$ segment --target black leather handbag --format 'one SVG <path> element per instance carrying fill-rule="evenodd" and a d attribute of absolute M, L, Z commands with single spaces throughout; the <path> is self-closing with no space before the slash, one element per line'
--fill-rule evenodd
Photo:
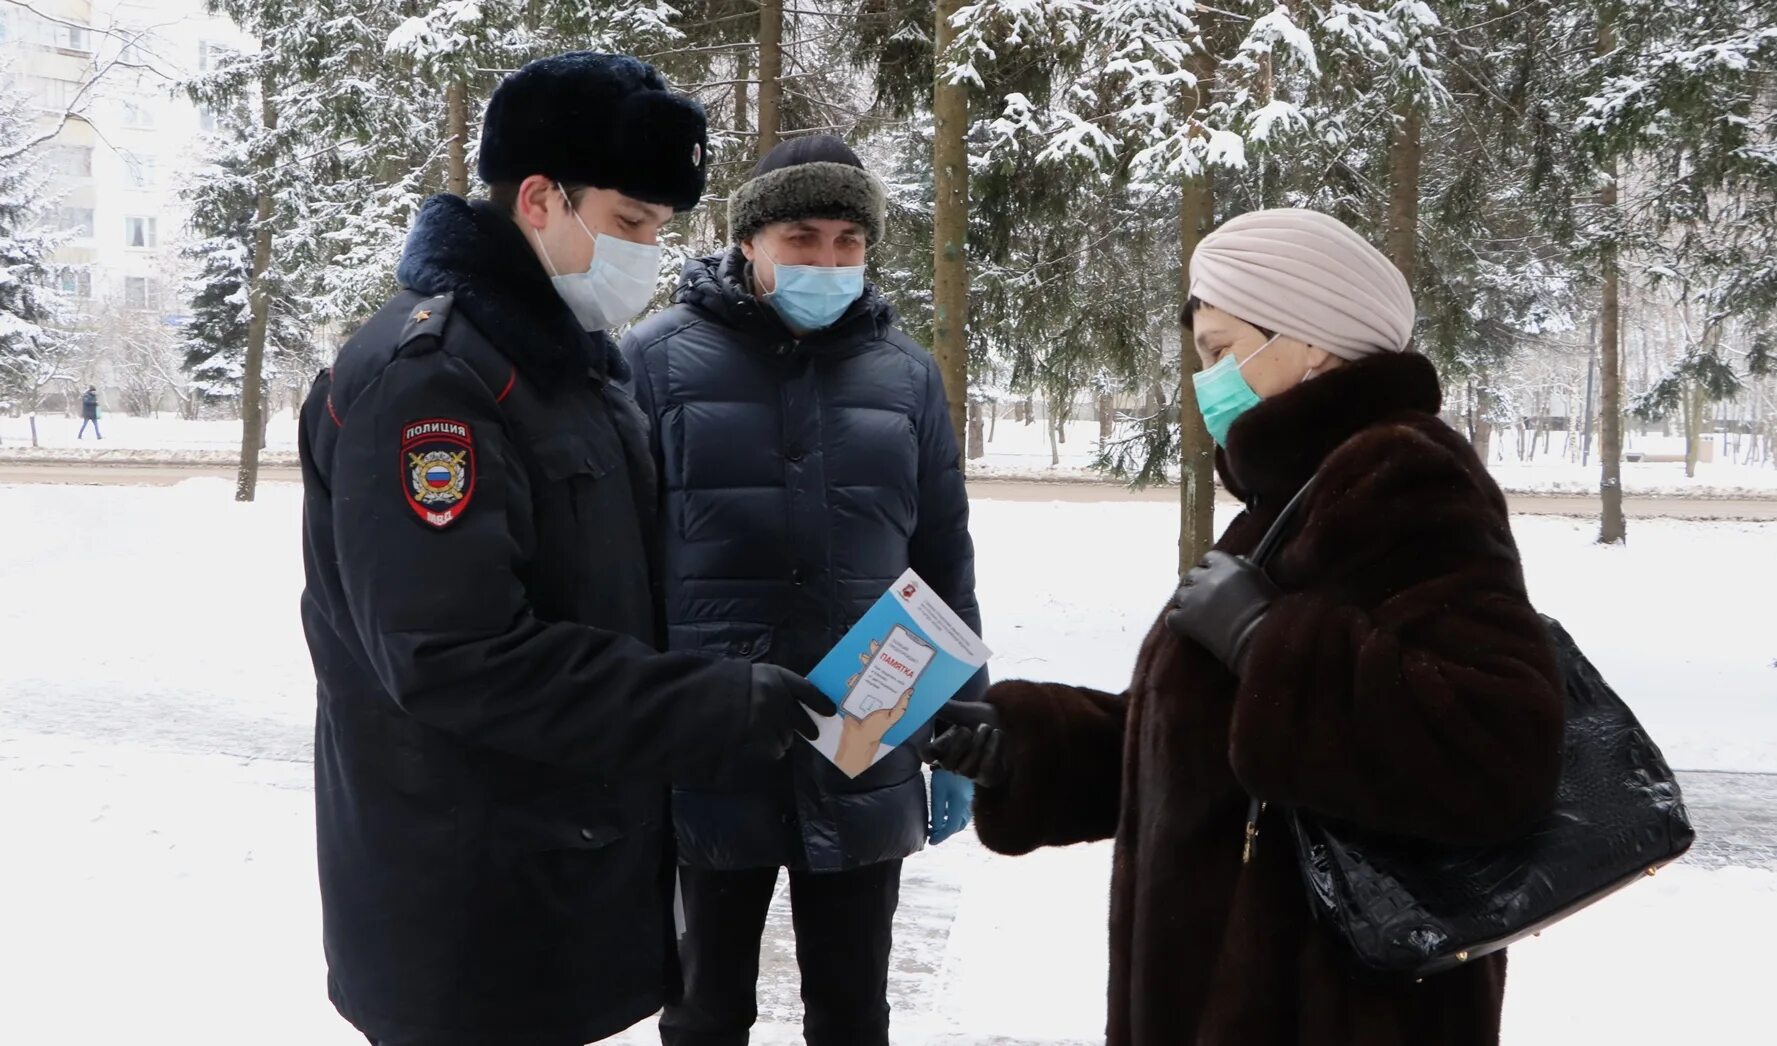
<path fill-rule="evenodd" d="M 1318 919 L 1343 941 L 1360 977 L 1379 980 L 1416 979 L 1461 966 L 1536 933 L 1683 855 L 1695 837 L 1674 773 L 1644 728 L 1558 623 L 1544 616 L 1565 682 L 1566 713 L 1561 774 L 1552 808 L 1518 838 L 1496 846 L 1462 847 L 1378 833 L 1300 810 L 1286 811 L 1308 900 Z M 1313 480 L 1284 509 L 1248 560 L 1263 570 L 1283 540 Z M 1248 818 L 1249 848 L 1263 807 L 1255 801 Z"/>

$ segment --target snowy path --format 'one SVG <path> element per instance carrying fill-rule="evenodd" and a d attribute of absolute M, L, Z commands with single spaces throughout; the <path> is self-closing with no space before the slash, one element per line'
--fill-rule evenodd
<path fill-rule="evenodd" d="M 218 479 L 232 482 L 238 473 L 234 465 L 219 463 L 67 460 L 58 462 L 0 456 L 0 484 L 46 484 L 172 486 L 190 479 Z M 970 488 L 976 499 L 1024 503 L 1178 503 L 1177 487 L 1153 487 L 1137 490 L 1086 474 L 1017 480 L 993 475 L 969 477 Z M 1630 493 L 1624 499 L 1624 512 L 1631 519 L 1660 519 L 1777 521 L 1777 496 L 1667 496 Z M 1599 510 L 1596 494 L 1571 493 L 1507 493 L 1508 506 L 1514 514 L 1596 518 Z M 294 463 L 262 463 L 258 479 L 262 483 L 300 483 L 300 469 Z M 1224 505 L 1236 503 L 1224 490 L 1217 495 Z"/>
<path fill-rule="evenodd" d="M 153 1042 L 337 1046 L 361 1042 L 324 1001 L 314 878 L 310 746 L 312 682 L 294 611 L 301 584 L 293 487 L 273 485 L 256 506 L 233 505 L 228 484 L 208 479 L 170 488 L 0 487 L 0 885 L 0 1042 L 39 1046 Z M 1767 602 L 1777 582 L 1777 525 L 1647 522 L 1627 550 L 1591 547 L 1586 523 L 1526 517 L 1516 522 L 1534 596 L 1566 623 L 1640 712 L 1680 767 L 1703 839 L 1687 862 L 1514 950 L 1507 1046 L 1553 1046 L 1576 1041 L 1745 1043 L 1768 1042 L 1766 944 L 1777 927 L 1777 664 Z M 1012 860 L 989 855 L 967 836 L 908 861 L 892 980 L 896 1044 L 1070 1044 L 1096 1041 L 1102 1022 L 1107 845 L 1078 847 Z M 999 672 L 1117 688 L 1168 582 L 1170 505 L 1013 504 L 984 500 L 976 509 L 982 590 Z M 781 895 L 762 958 L 760 1044 L 798 1042 L 797 978 Z M 645 1026 L 618 1040 L 630 1046 L 658 1041 Z"/>

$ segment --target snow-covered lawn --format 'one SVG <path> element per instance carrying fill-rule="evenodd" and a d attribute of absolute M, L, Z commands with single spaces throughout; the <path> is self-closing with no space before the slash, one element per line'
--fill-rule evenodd
<path fill-rule="evenodd" d="M 978 474 L 1021 479 L 1092 479 L 1100 476 L 1089 469 L 1099 450 L 1099 430 L 1097 422 L 1069 422 L 1067 442 L 1059 446 L 1060 464 L 1055 464 L 1047 430 L 1042 423 L 1027 426 L 1002 418 L 993 441 L 985 445 L 986 455 L 971 466 Z M 1631 494 L 1668 496 L 1736 497 L 1777 495 L 1777 468 L 1769 464 L 1754 466 L 1721 460 L 1700 464 L 1695 478 L 1685 477 L 1683 463 L 1626 462 L 1622 465 L 1624 490 Z M 1563 458 L 1560 438 L 1553 442 L 1554 454 L 1540 454 L 1528 461 L 1516 460 L 1514 433 L 1500 435 L 1490 469 L 1502 488 L 1515 493 L 1591 494 L 1597 491 L 1600 479 L 1596 448 L 1588 466 Z M 1629 448 L 1664 455 L 1684 453 L 1682 439 L 1637 436 L 1629 439 Z"/>
<path fill-rule="evenodd" d="M 0 486 L 0 988 L 0 1042 L 40 1046 L 153 1043 L 327 1046 L 361 1042 L 325 1002 L 314 872 L 309 756 L 313 682 L 295 611 L 301 582 L 296 487 L 268 483 L 256 505 L 236 505 L 224 480 L 195 480 L 170 488 Z M 1683 769 L 1777 772 L 1777 639 L 1769 607 L 1777 582 L 1777 525 L 1637 521 L 1628 548 L 1595 548 L 1590 524 L 1527 516 L 1516 521 L 1534 597 L 1573 631 Z M 964 837 L 909 861 L 893 978 L 897 1043 L 1085 1043 L 1101 1038 L 1108 847 L 1101 844 L 1004 860 Z M 1767 943 L 1777 927 L 1777 872 L 1766 864 L 1715 869 L 1680 865 L 1514 950 L 1506 1043 L 1521 1046 L 1593 1042 L 1769 1042 Z M 1163 504 L 1019 504 L 983 501 L 975 507 L 982 593 L 998 673 L 1121 688 L 1136 646 L 1172 585 L 1174 508 Z M 761 988 L 763 1044 L 798 1042 L 795 971 L 776 917 Z M 621 1041 L 655 1042 L 645 1027 Z"/>
<path fill-rule="evenodd" d="M 239 420 L 186 420 L 168 413 L 154 418 L 105 413 L 99 423 L 104 439 L 96 438 L 91 428 L 80 438 L 81 419 L 60 414 L 40 414 L 36 419 L 37 445 L 44 450 L 209 452 L 238 453 L 243 432 Z M 287 409 L 277 413 L 268 421 L 266 451 L 292 453 L 296 452 L 298 424 Z M 0 451 L 13 451 L 31 447 L 31 422 L 30 418 L 0 416 Z"/>
<path fill-rule="evenodd" d="M 80 420 L 57 414 L 37 417 L 38 450 L 32 451 L 29 419 L 0 416 L 0 458 L 99 456 L 112 460 L 144 459 L 225 462 L 238 453 L 241 435 L 239 421 L 219 420 L 186 421 L 170 415 L 147 419 L 114 414 L 101 420 L 105 439 L 78 438 Z M 1054 465 L 1046 427 L 1001 419 L 985 456 L 970 466 L 980 476 L 1011 479 L 1103 480 L 1104 476 L 1089 469 L 1100 448 L 1097 422 L 1069 422 L 1067 443 L 1060 446 L 1060 465 Z M 1719 461 L 1700 465 L 1695 478 L 1686 478 L 1682 463 L 1626 462 L 1623 466 L 1624 489 L 1630 494 L 1681 497 L 1777 497 L 1777 468 Z M 1595 494 L 1600 474 L 1594 457 L 1589 467 L 1563 459 L 1558 438 L 1554 453 L 1523 462 L 1507 456 L 1515 437 L 1508 433 L 1496 447 L 1500 457 L 1490 467 L 1503 488 L 1514 493 Z M 265 451 L 269 461 L 290 462 L 296 452 L 297 424 L 286 408 L 269 421 Z M 1630 442 L 1652 453 L 1683 453 L 1682 440 L 1637 437 Z"/>

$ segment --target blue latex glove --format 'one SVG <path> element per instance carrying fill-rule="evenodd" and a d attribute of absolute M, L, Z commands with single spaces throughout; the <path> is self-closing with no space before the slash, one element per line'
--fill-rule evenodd
<path fill-rule="evenodd" d="M 932 845 L 940 844 L 958 832 L 967 827 L 971 819 L 971 804 L 975 788 L 973 782 L 961 776 L 939 769 L 933 769 L 931 783 L 931 821 L 928 838 Z"/>

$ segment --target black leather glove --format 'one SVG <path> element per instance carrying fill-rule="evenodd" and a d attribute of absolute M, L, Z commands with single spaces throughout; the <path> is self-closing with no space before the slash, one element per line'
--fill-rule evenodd
<path fill-rule="evenodd" d="M 747 724 L 748 739 L 770 760 L 781 759 L 799 735 L 811 741 L 819 738 L 820 730 L 815 718 L 828 719 L 834 714 L 834 705 L 821 691 L 800 675 L 775 665 L 753 664 Z"/>
<path fill-rule="evenodd" d="M 1238 675 L 1244 675 L 1246 654 L 1252 638 L 1278 591 L 1261 569 L 1245 560 L 1220 551 L 1211 551 L 1203 561 L 1184 574 L 1165 619 L 1168 628 L 1173 634 L 1196 641 Z"/>
<path fill-rule="evenodd" d="M 927 762 L 939 768 L 969 779 L 984 787 L 993 787 L 1003 784 L 1008 776 L 1008 761 L 1004 750 L 1005 732 L 996 708 L 984 702 L 951 701 L 941 708 L 935 718 L 948 725 L 946 729 L 927 744 L 923 756 Z"/>

